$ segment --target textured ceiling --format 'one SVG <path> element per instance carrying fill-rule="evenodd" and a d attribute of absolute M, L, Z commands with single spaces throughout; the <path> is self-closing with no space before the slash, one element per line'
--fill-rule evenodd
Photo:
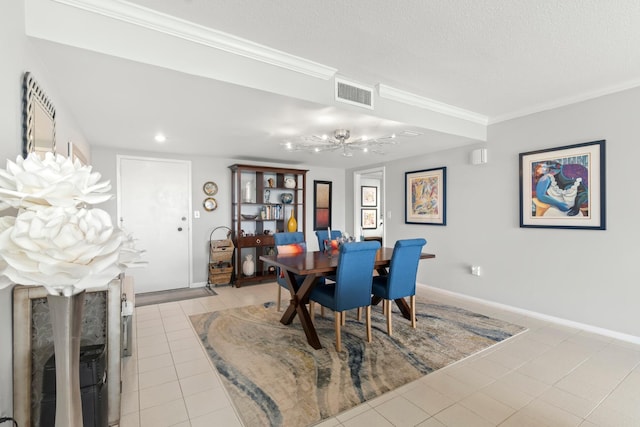
<path fill-rule="evenodd" d="M 243 0 L 136 0 L 135 3 L 337 68 L 339 73 L 367 84 L 383 83 L 416 94 L 494 118 L 505 116 L 566 100 L 580 98 L 608 88 L 640 84 L 640 2 L 636 0 L 411 0 L 287 0 L 265 1 Z"/>
<path fill-rule="evenodd" d="M 640 85 L 640 0 L 321 0 L 136 0 L 131 3 L 337 69 L 337 75 L 368 86 L 382 84 L 487 117 L 491 123 Z M 133 27 L 111 20 L 106 27 L 83 28 L 68 21 L 69 8 L 57 4 L 68 0 L 27 0 L 31 14 L 56 4 L 63 15 L 50 17 L 45 10 L 30 29 L 53 22 L 67 22 L 47 29 L 56 38 L 36 29 L 33 42 L 47 68 L 48 79 L 64 97 L 64 102 L 91 145 L 171 153 L 215 155 L 237 159 L 264 160 L 341 167 L 355 167 L 476 143 L 484 138 L 463 133 L 447 134 L 422 125 L 429 112 L 395 104 L 405 117 L 377 112 L 374 119 L 365 109 L 339 108 L 329 95 L 325 106 L 312 96 L 294 98 L 256 83 L 251 89 L 209 77 L 206 73 L 226 65 L 218 61 L 213 68 L 189 62 L 188 55 L 201 51 L 198 43 L 159 64 L 156 56 L 164 50 L 175 53 L 175 42 L 165 33 L 152 36 L 144 54 L 104 54 L 108 51 L 125 52 L 127 43 L 123 31 Z M 334 154 L 284 153 L 280 144 L 286 137 L 330 132 L 340 126 L 376 137 L 404 130 L 416 130 L 423 135 L 403 141 L 382 158 L 371 155 L 346 159 Z M 306 90 L 303 80 L 292 80 L 290 71 L 271 67 L 264 77 L 282 81 L 297 90 Z M 247 81 L 266 69 L 257 63 L 230 70 Z M 159 147 L 150 137 L 160 129 L 169 135 L 167 143 Z M 113 5 L 127 5 L 126 1 L 113 1 Z M 331 116 L 331 123 L 318 121 Z M 75 28 L 79 35 L 68 38 Z M 156 65 L 148 64 L 155 54 Z M 207 48 L 205 56 L 216 50 Z"/>

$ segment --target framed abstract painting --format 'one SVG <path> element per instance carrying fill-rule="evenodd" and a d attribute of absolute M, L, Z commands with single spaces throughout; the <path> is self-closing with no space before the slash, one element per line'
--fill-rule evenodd
<path fill-rule="evenodd" d="M 332 181 L 322 181 L 314 180 L 314 213 L 313 217 L 314 221 L 314 230 L 325 230 L 331 226 L 332 191 Z"/>
<path fill-rule="evenodd" d="M 446 225 L 446 167 L 428 169 L 417 171 L 405 172 L 405 223 L 410 224 Z"/>
<path fill-rule="evenodd" d="M 605 179 L 605 140 L 596 141 L 522 153 L 519 156 L 520 208 L 520 227 L 605 230 L 606 226 Z"/>

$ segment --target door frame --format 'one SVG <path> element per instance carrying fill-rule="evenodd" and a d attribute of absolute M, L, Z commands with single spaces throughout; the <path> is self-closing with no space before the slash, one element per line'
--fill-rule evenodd
<path fill-rule="evenodd" d="M 355 208 L 360 205 L 360 198 L 361 178 L 366 178 L 367 175 L 374 174 L 379 175 L 380 183 L 380 190 L 378 196 L 379 216 L 378 221 L 383 220 L 382 235 L 383 242 L 386 242 L 386 234 L 387 230 L 386 223 L 386 204 L 386 178 L 385 165 L 372 168 L 353 171 L 353 181 L 354 185 L 353 190 L 353 196 L 354 216 L 353 220 L 354 228 L 354 232 L 357 230 L 361 220 L 361 211 Z M 358 240 L 361 236 L 357 236 Z"/>
<path fill-rule="evenodd" d="M 121 207 L 121 160 L 127 159 L 134 160 L 164 162 L 181 163 L 187 165 L 188 181 L 187 187 L 188 199 L 187 226 L 188 228 L 188 252 L 187 256 L 188 262 L 188 279 L 187 288 L 193 288 L 193 268 L 192 231 L 193 227 L 191 214 L 193 205 L 192 198 L 192 176 L 191 161 L 187 160 L 181 160 L 169 158 L 138 156 L 128 155 L 122 155 L 118 154 L 116 157 L 116 195 L 116 219 L 119 229 L 122 224 Z"/>

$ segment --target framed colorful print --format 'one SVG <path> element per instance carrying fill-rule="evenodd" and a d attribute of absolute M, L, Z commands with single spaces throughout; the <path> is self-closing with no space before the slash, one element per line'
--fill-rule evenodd
<path fill-rule="evenodd" d="M 605 140 L 597 141 L 523 153 L 519 154 L 520 184 L 520 227 L 606 230 L 605 215 Z"/>
<path fill-rule="evenodd" d="M 377 209 L 361 209 L 361 225 L 362 229 L 377 229 Z"/>
<path fill-rule="evenodd" d="M 331 227 L 332 183 L 331 181 L 316 181 L 314 183 L 314 230 L 325 230 Z"/>
<path fill-rule="evenodd" d="M 405 223 L 412 224 L 446 225 L 446 167 L 437 168 L 408 172 L 405 173 Z"/>
<path fill-rule="evenodd" d="M 377 187 L 373 186 L 361 186 L 361 207 L 377 207 Z"/>

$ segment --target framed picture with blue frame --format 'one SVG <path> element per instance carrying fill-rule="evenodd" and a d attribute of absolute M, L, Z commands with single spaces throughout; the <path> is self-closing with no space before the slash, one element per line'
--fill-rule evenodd
<path fill-rule="evenodd" d="M 605 140 L 595 141 L 521 153 L 519 157 L 520 209 L 520 228 L 546 228 L 606 230 L 605 171 Z"/>

